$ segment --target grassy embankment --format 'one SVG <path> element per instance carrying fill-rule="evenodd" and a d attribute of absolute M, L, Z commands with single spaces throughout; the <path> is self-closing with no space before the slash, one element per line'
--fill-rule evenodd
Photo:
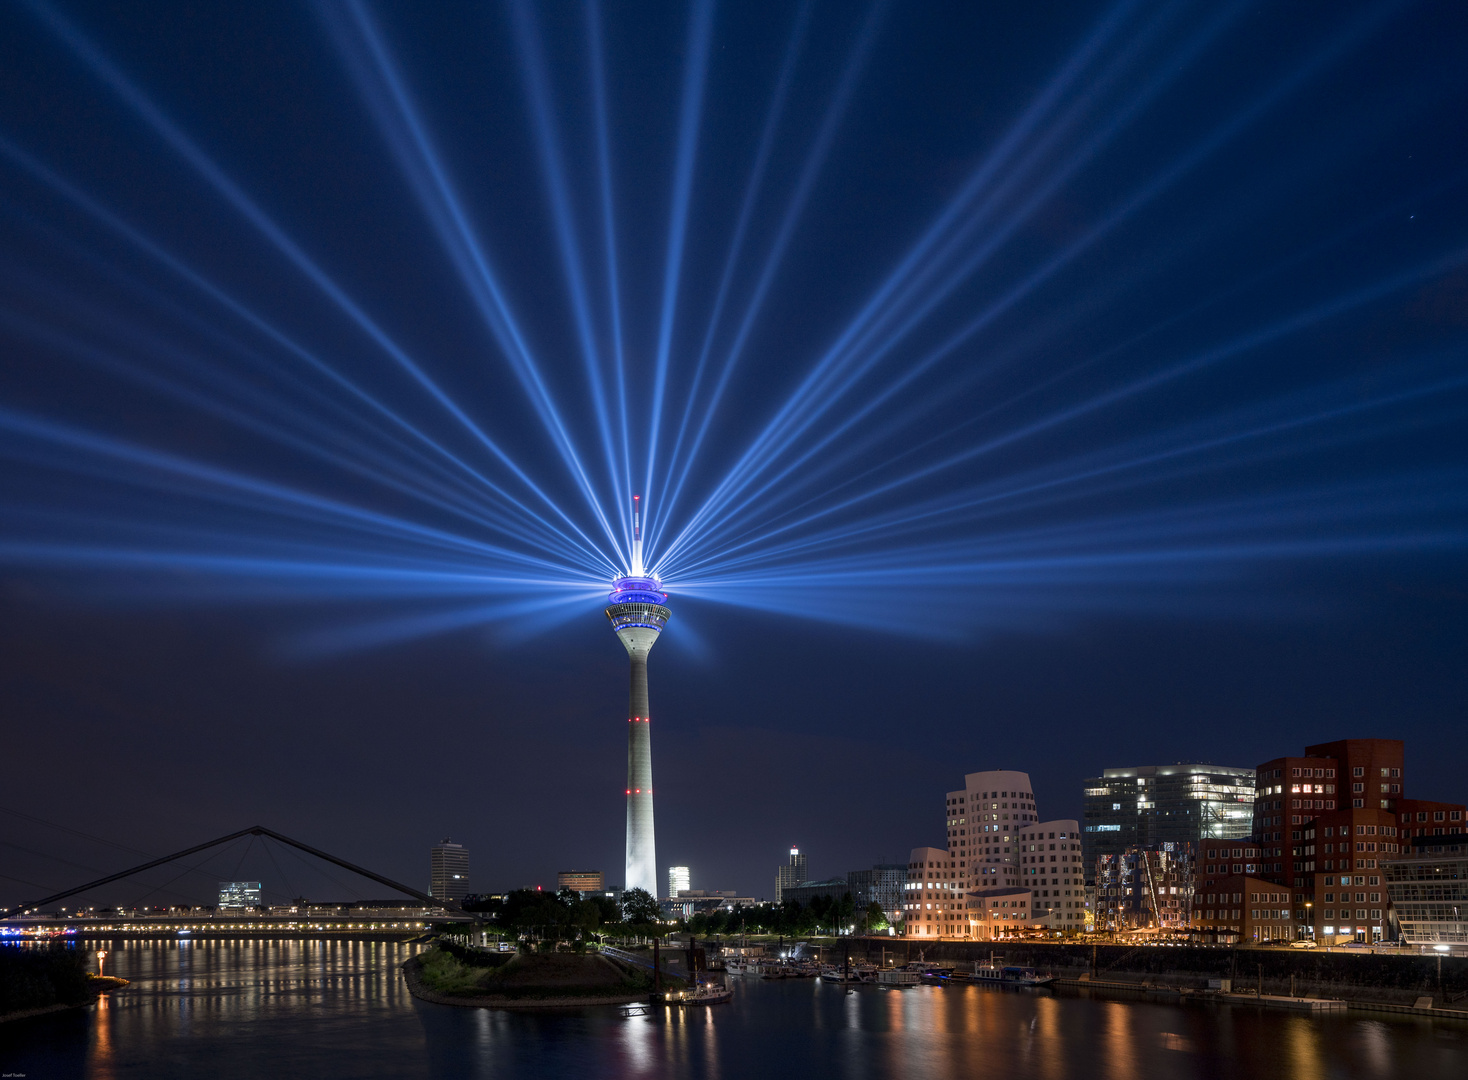
<path fill-rule="evenodd" d="M 477 964 L 436 947 L 417 957 L 417 975 L 424 987 L 445 997 L 527 999 L 568 998 L 606 998 L 650 993 L 653 987 L 652 974 L 624 966 L 596 954 L 579 955 L 566 953 L 520 955 L 494 966 Z M 682 987 L 682 979 L 664 975 L 664 987 Z"/>

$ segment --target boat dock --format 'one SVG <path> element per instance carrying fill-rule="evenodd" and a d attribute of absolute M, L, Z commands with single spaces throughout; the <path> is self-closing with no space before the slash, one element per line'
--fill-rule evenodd
<path fill-rule="evenodd" d="M 1338 999 L 1261 995 L 1246 993 L 1207 993 L 1194 995 L 1199 999 L 1208 1000 L 1218 1000 L 1232 1004 L 1317 1013 L 1348 1011 L 1348 1002 Z"/>

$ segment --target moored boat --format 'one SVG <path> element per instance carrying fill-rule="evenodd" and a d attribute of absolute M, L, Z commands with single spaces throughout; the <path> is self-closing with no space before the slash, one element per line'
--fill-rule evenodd
<path fill-rule="evenodd" d="M 732 996 L 732 988 L 725 985 L 705 983 L 689 989 L 678 991 L 668 991 L 655 998 L 655 1003 L 671 1006 L 691 1006 L 719 1004 L 728 1002 Z"/>
<path fill-rule="evenodd" d="M 1048 985 L 1056 981 L 1057 975 L 1037 973 L 1034 968 L 1014 965 L 1001 966 L 992 962 L 981 964 L 976 963 L 972 972 L 954 972 L 951 977 L 956 981 L 964 981 L 1020 987 L 1036 987 Z"/>

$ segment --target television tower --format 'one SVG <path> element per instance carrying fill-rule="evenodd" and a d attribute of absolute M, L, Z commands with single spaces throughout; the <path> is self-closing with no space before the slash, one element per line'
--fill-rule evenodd
<path fill-rule="evenodd" d="M 634 496 L 631 574 L 615 579 L 605 614 L 629 655 L 630 667 L 625 878 L 625 889 L 642 888 L 656 899 L 658 892 L 653 803 L 647 658 L 671 614 L 659 579 L 644 568 L 640 519 L 640 496 Z"/>

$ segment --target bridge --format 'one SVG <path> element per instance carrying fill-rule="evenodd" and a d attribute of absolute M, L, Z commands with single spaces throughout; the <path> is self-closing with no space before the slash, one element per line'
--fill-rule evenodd
<path fill-rule="evenodd" d="M 27 901 L 0 913 L 0 934 L 8 936 L 144 937 L 279 936 L 327 935 L 413 937 L 439 924 L 483 920 L 453 901 L 440 899 L 262 826 L 256 825 L 32 901 Z M 258 837 L 276 841 L 382 885 L 419 903 L 374 901 L 340 904 L 297 903 L 251 910 L 225 910 L 196 906 L 48 910 L 53 904 L 127 878 L 245 838 Z"/>

